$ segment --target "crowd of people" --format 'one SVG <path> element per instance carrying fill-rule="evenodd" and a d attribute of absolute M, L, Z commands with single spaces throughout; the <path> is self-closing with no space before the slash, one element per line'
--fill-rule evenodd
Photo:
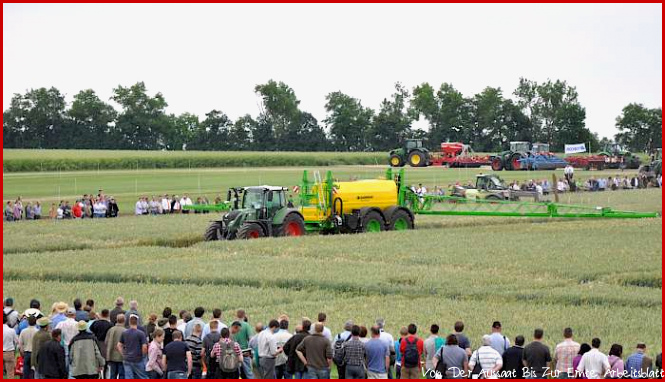
<path fill-rule="evenodd" d="M 114 308 L 97 310 L 94 300 L 74 300 L 71 307 L 65 302 L 53 303 L 50 313 L 42 313 L 40 301 L 32 300 L 29 308 L 21 314 L 14 309 L 14 301 L 10 297 L 4 300 L 3 323 L 3 367 L 6 377 L 13 378 L 19 373 L 23 379 L 62 378 L 93 379 L 101 378 L 120 379 L 239 379 L 269 378 L 274 379 L 330 379 L 333 366 L 340 379 L 375 379 L 506 378 L 517 379 L 576 378 L 593 379 L 622 378 L 641 379 L 662 377 L 662 353 L 651 359 L 644 343 L 638 343 L 630 352 L 618 344 L 612 344 L 606 355 L 599 337 L 582 344 L 575 342 L 573 328 L 563 329 L 561 342 L 551 348 L 543 342 L 544 329 L 535 329 L 528 345 L 524 335 L 515 335 L 513 344 L 498 321 L 492 323 L 490 331 L 475 348 L 465 333 L 464 323 L 458 320 L 446 334 L 437 324 L 430 325 L 428 338 L 419 338 L 416 323 L 403 327 L 395 338 L 385 330 L 385 319 L 379 318 L 369 327 L 348 320 L 339 334 L 333 336 L 325 313 L 319 313 L 316 322 L 304 317 L 294 325 L 286 314 L 251 327 L 245 310 L 237 310 L 235 317 L 224 320 L 221 309 L 214 309 L 209 319 L 203 306 L 192 311 L 180 310 L 176 316 L 172 308 L 166 307 L 161 314 L 141 315 L 137 301 L 131 301 L 126 309 L 124 298 L 117 297 Z"/>
<path fill-rule="evenodd" d="M 38 201 L 33 203 L 28 201 L 24 204 L 22 198 L 18 197 L 15 202 L 7 201 L 5 209 L 4 220 L 9 222 L 25 220 L 39 220 L 44 218 L 55 219 L 72 219 L 95 218 L 114 218 L 119 216 L 119 207 L 114 197 L 105 195 L 101 189 L 97 195 L 90 194 L 86 194 L 79 198 L 72 204 L 67 200 L 61 200 L 58 204 L 52 203 L 48 211 L 48 215 L 43 215 L 42 204 Z"/>

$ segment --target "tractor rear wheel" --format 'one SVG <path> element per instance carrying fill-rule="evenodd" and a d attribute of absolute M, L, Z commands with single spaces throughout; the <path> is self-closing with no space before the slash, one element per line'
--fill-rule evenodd
<path fill-rule="evenodd" d="M 303 236 L 305 233 L 305 224 L 303 218 L 299 214 L 295 213 L 289 213 L 285 218 L 283 222 L 276 231 L 276 236 Z"/>
<path fill-rule="evenodd" d="M 492 160 L 491 165 L 491 167 L 493 171 L 502 171 L 503 169 L 503 162 L 501 158 L 500 157 L 496 157 Z"/>
<path fill-rule="evenodd" d="M 427 159 L 424 153 L 420 151 L 414 151 L 410 153 L 408 158 L 408 162 L 411 167 L 425 167 L 427 164 Z"/>
<path fill-rule="evenodd" d="M 260 224 L 254 223 L 245 223 L 238 229 L 237 236 L 238 239 L 255 239 L 265 237 L 265 233 L 263 229 Z"/>
<path fill-rule="evenodd" d="M 360 232 L 382 232 L 385 228 L 385 222 L 382 216 L 378 212 L 374 211 L 370 211 L 362 217 L 362 227 L 360 228 Z"/>
<path fill-rule="evenodd" d="M 414 228 L 414 223 L 412 217 L 405 210 L 401 209 L 396 209 L 389 218 L 390 222 L 387 227 L 387 230 L 392 230 L 396 231 L 409 230 Z"/>
<path fill-rule="evenodd" d="M 207 241 L 215 241 L 222 240 L 224 239 L 223 230 L 223 226 L 221 222 L 212 222 L 208 227 L 204 235 L 204 240 Z"/>
<path fill-rule="evenodd" d="M 404 162 L 401 156 L 396 154 L 392 154 L 390 158 L 390 163 L 391 167 L 402 167 L 404 166 Z"/>
<path fill-rule="evenodd" d="M 510 158 L 512 170 L 517 171 L 522 169 L 522 166 L 520 161 L 518 160 L 522 159 L 522 155 L 518 153 L 514 153 Z"/>

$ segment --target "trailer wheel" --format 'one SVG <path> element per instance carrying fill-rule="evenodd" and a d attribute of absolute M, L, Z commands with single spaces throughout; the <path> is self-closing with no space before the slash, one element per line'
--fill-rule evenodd
<path fill-rule="evenodd" d="M 385 228 L 385 222 L 382 216 L 378 212 L 374 211 L 370 211 L 362 217 L 362 225 L 359 232 L 382 232 Z"/>
<path fill-rule="evenodd" d="M 427 165 L 427 159 L 422 151 L 414 151 L 409 154 L 408 161 L 409 165 L 413 167 L 423 167 Z"/>
<path fill-rule="evenodd" d="M 277 229 L 276 236 L 303 236 L 305 233 L 305 226 L 303 218 L 299 214 L 295 213 L 289 213 L 285 218 L 281 226 Z"/>
<path fill-rule="evenodd" d="M 390 163 L 391 167 L 402 167 L 404 166 L 404 162 L 401 156 L 400 156 L 396 154 L 392 154 L 390 158 Z"/>
<path fill-rule="evenodd" d="M 503 162 L 501 158 L 500 157 L 496 157 L 492 160 L 491 165 L 491 167 L 493 171 L 502 171 L 503 169 Z"/>
<path fill-rule="evenodd" d="M 387 230 L 393 231 L 392 230 L 396 231 L 409 230 L 414 228 L 414 223 L 412 217 L 404 209 L 398 209 L 393 212 L 389 218 L 390 222 L 387 227 Z"/>
<path fill-rule="evenodd" d="M 259 224 L 255 223 L 245 223 L 238 229 L 237 236 L 238 239 L 255 239 L 265 237 L 265 233 L 263 229 Z"/>
<path fill-rule="evenodd" d="M 222 240 L 224 239 L 223 230 L 223 226 L 221 222 L 212 222 L 208 227 L 204 235 L 204 240 L 207 241 L 215 241 Z"/>

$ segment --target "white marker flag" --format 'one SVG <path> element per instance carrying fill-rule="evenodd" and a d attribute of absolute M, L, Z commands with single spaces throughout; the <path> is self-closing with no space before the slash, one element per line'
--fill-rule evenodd
<path fill-rule="evenodd" d="M 572 145 L 566 144 L 565 147 L 565 154 L 569 154 L 586 152 L 586 147 L 584 143 L 580 143 L 582 144 L 570 144 Z"/>

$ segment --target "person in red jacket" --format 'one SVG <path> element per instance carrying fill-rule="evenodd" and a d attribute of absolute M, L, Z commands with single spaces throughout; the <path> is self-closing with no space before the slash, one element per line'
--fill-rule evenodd
<path fill-rule="evenodd" d="M 72 214 L 74 218 L 82 218 L 83 213 L 82 204 L 80 200 L 77 200 L 72 208 Z"/>
<path fill-rule="evenodd" d="M 424 348 L 424 341 L 416 336 L 417 330 L 417 326 L 411 323 L 408 327 L 408 331 L 409 335 L 400 342 L 400 352 L 402 356 L 401 379 L 420 379 L 420 371 L 422 364 L 422 356 Z"/>

